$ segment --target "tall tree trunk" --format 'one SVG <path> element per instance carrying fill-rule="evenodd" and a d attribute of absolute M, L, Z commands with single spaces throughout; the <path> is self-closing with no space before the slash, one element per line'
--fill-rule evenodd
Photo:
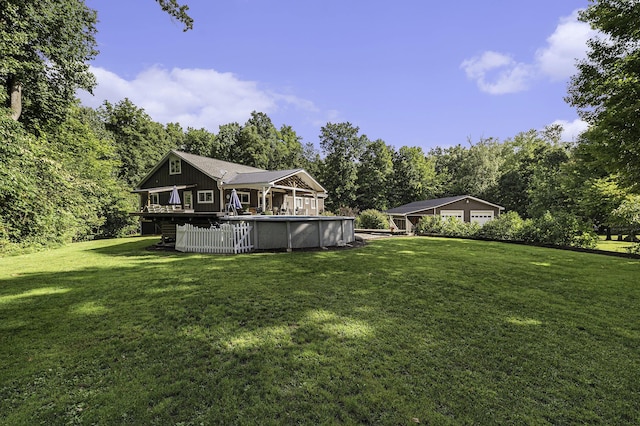
<path fill-rule="evenodd" d="M 8 82 L 8 86 L 10 98 L 9 100 L 10 104 L 11 114 L 12 119 L 17 121 L 21 115 L 22 109 L 22 82 L 18 81 L 16 77 L 10 77 Z"/>

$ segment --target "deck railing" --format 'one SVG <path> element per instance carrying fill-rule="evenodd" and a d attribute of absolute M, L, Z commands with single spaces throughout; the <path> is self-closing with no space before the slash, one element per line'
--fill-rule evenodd
<path fill-rule="evenodd" d="M 175 249 L 184 252 L 230 254 L 246 253 L 252 251 L 253 247 L 251 243 L 251 230 L 252 226 L 247 223 L 242 223 L 238 224 L 221 224 L 219 228 L 201 228 L 188 224 L 176 226 L 176 240 Z"/>

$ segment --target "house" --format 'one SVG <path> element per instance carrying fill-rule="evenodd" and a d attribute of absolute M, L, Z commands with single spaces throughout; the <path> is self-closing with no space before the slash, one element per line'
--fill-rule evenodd
<path fill-rule="evenodd" d="M 398 228 L 411 232 L 413 228 L 423 216 L 438 215 L 442 217 L 456 217 L 465 222 L 474 222 L 482 225 L 488 221 L 500 215 L 505 208 L 489 202 L 469 195 L 457 196 L 413 202 L 386 211 L 391 217 Z"/>
<path fill-rule="evenodd" d="M 219 218 L 231 214 L 256 214 L 262 212 L 280 215 L 318 215 L 323 212 L 327 191 L 308 173 L 302 169 L 269 171 L 183 152 L 171 149 L 141 181 L 133 191 L 140 195 L 140 211 L 131 214 L 141 217 L 141 230 L 143 234 L 152 234 L 175 235 L 176 224 L 191 223 L 195 225 L 210 225 L 219 221 Z M 236 190 L 243 208 L 232 212 L 229 202 L 232 190 Z M 170 204 L 170 197 L 174 187 L 178 192 L 180 204 Z"/>

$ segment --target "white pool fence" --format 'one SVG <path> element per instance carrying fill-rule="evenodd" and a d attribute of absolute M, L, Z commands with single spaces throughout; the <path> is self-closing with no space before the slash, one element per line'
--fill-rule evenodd
<path fill-rule="evenodd" d="M 229 254 L 247 253 L 252 251 L 253 247 L 251 243 L 251 230 L 252 226 L 247 223 L 240 223 L 236 224 L 221 224 L 219 228 L 214 227 L 208 228 L 197 227 L 189 224 L 176 226 L 176 240 L 175 249 L 182 252 Z"/>

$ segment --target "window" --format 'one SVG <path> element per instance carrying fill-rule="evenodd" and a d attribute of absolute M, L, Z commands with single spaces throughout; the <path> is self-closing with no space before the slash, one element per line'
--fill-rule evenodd
<path fill-rule="evenodd" d="M 303 206 L 303 199 L 301 198 L 296 198 L 296 202 L 295 204 L 297 208 L 302 208 Z"/>
<path fill-rule="evenodd" d="M 250 202 L 250 193 L 248 192 L 237 192 L 237 194 L 242 205 L 243 204 L 249 204 Z"/>
<path fill-rule="evenodd" d="M 315 210 L 317 208 L 316 205 L 316 199 L 311 199 L 311 208 Z"/>
<path fill-rule="evenodd" d="M 149 195 L 150 199 L 150 204 L 159 204 L 159 194 L 157 193 L 152 193 Z"/>
<path fill-rule="evenodd" d="M 207 190 L 205 191 L 198 191 L 197 193 L 198 203 L 204 204 L 208 203 L 210 204 L 214 202 L 213 190 Z"/>
<path fill-rule="evenodd" d="M 173 158 L 169 160 L 169 174 L 172 175 L 177 174 L 181 174 L 181 160 L 178 158 Z"/>

